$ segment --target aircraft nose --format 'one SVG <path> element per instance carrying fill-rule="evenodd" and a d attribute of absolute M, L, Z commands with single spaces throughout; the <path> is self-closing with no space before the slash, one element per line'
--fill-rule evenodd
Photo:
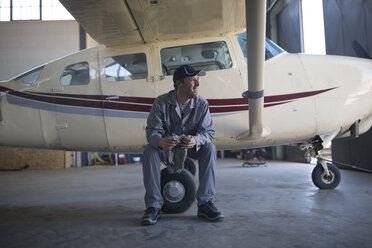
<path fill-rule="evenodd" d="M 357 58 L 344 57 L 344 59 L 340 60 L 342 79 L 348 81 L 354 81 L 353 83 L 355 87 L 357 87 L 356 83 L 359 83 L 363 86 L 364 90 L 368 90 L 371 91 L 372 89 L 372 60 L 369 59 Z"/>
<path fill-rule="evenodd" d="M 366 65 L 365 68 L 362 68 L 362 75 L 361 80 L 362 78 L 362 83 L 367 84 L 365 85 L 369 86 L 369 90 L 372 91 L 372 60 L 371 59 L 365 60 L 363 61 L 366 61 Z"/>
<path fill-rule="evenodd" d="M 371 105 L 372 107 L 372 60 L 368 59 L 360 59 L 359 63 L 357 65 L 360 73 L 359 75 L 360 83 L 359 92 L 360 96 L 365 96 L 364 99 L 366 105 L 367 103 L 370 107 L 370 111 L 372 112 Z"/>

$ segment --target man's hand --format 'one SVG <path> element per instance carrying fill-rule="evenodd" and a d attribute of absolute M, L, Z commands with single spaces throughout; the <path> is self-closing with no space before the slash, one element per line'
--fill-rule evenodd
<path fill-rule="evenodd" d="M 182 149 L 188 149 L 192 148 L 196 145 L 196 141 L 194 137 L 190 135 L 189 138 L 183 138 L 182 143 L 180 145 Z"/>
<path fill-rule="evenodd" d="M 157 142 L 158 146 L 164 150 L 171 150 L 176 146 L 176 142 L 175 141 L 168 138 L 159 138 Z"/>

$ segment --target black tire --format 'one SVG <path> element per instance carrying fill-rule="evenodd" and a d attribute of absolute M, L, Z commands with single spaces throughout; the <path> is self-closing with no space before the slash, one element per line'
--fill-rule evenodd
<path fill-rule="evenodd" d="M 312 173 L 312 180 L 315 186 L 316 186 L 320 189 L 335 189 L 339 184 L 341 179 L 341 175 L 339 169 L 334 165 L 330 163 L 327 163 L 328 169 L 330 173 L 330 176 L 328 177 L 325 172 L 323 167 L 321 164 L 317 164 L 313 170 Z"/>
<path fill-rule="evenodd" d="M 187 156 L 185 161 L 184 164 L 185 169 L 189 171 L 194 177 L 196 173 L 196 165 L 194 161 L 195 160 L 193 160 L 188 157 Z"/>
<path fill-rule="evenodd" d="M 195 198 L 196 190 L 196 186 L 194 178 L 190 172 L 184 169 L 182 169 L 179 173 L 175 173 L 169 174 L 167 167 L 161 171 L 161 190 L 164 201 L 163 208 L 162 206 L 162 211 L 166 213 L 181 213 L 186 211 L 190 207 L 193 202 Z M 169 193 L 172 192 L 168 189 L 177 189 L 175 190 L 177 193 L 175 198 Z M 183 193 L 178 193 L 182 190 L 177 191 L 178 187 L 184 190 Z M 179 185 L 176 187 L 171 185 Z"/>

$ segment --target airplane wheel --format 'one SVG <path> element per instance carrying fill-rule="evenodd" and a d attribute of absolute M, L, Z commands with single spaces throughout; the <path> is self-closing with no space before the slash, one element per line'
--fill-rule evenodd
<path fill-rule="evenodd" d="M 331 175 L 327 176 L 322 165 L 321 164 L 317 164 L 313 170 L 312 173 L 312 180 L 315 186 L 316 186 L 321 189 L 335 189 L 339 184 L 341 179 L 341 175 L 339 169 L 334 165 L 330 163 L 327 163 L 328 169 Z"/>
<path fill-rule="evenodd" d="M 194 161 L 195 160 L 193 160 L 188 157 L 187 156 L 185 161 L 184 164 L 185 169 L 189 171 L 194 177 L 196 173 L 196 165 Z"/>
<path fill-rule="evenodd" d="M 195 198 L 196 190 L 196 185 L 194 179 L 192 175 L 188 170 L 182 169 L 179 173 L 175 173 L 169 174 L 167 168 L 161 170 L 161 189 L 162 195 L 164 199 L 164 203 L 161 211 L 168 213 L 181 213 L 186 211 L 190 207 L 193 202 Z"/>

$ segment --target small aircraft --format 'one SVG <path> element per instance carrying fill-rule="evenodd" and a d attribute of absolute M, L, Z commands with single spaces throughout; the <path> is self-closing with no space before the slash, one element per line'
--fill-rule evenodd
<path fill-rule="evenodd" d="M 141 152 L 147 143 L 145 136 L 146 119 L 154 100 L 157 96 L 173 89 L 172 73 L 179 66 L 185 64 L 207 71 L 207 77 L 201 77 L 200 94 L 208 100 L 216 132 L 214 143 L 218 149 L 238 149 L 294 143 L 316 153 L 335 137 L 360 134 L 367 131 L 372 126 L 372 60 L 338 56 L 320 56 L 288 53 L 271 41 L 265 38 L 265 25 L 266 1 L 256 0 L 191 0 L 187 1 L 165 0 L 84 0 L 80 1 L 60 0 L 63 4 L 92 37 L 103 45 L 84 50 L 47 63 L 0 84 L 0 145 L 73 150 L 127 152 Z M 319 158 L 312 175 L 314 184 L 320 188 L 335 188 L 341 180 L 337 167 Z M 181 204 L 185 196 L 185 188 L 173 181 L 184 181 L 176 178 L 164 186 L 166 204 Z M 173 211 L 182 211 L 176 207 Z"/>

